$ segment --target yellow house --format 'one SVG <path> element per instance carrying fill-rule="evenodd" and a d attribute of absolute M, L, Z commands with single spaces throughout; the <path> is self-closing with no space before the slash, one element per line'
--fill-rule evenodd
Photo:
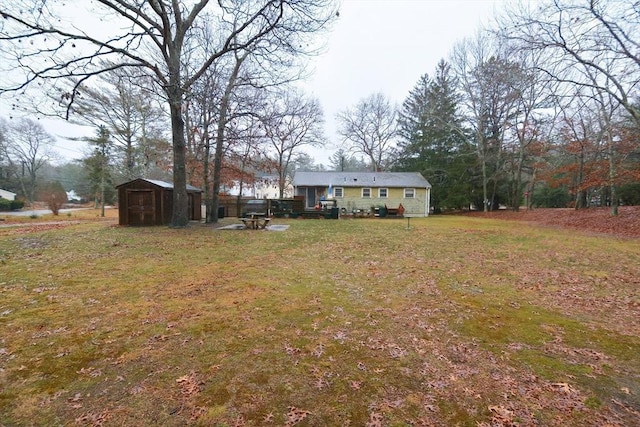
<path fill-rule="evenodd" d="M 376 208 L 398 209 L 401 204 L 405 216 L 428 216 L 430 208 L 430 197 L 431 185 L 419 172 L 337 172 L 333 171 L 311 172 L 297 171 L 293 180 L 294 196 L 304 196 L 306 209 L 311 209 L 325 203 L 338 207 L 342 212 L 369 211 Z"/>

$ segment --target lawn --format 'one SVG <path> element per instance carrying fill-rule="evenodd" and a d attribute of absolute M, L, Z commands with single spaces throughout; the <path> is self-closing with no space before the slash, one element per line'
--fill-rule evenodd
<path fill-rule="evenodd" d="M 520 222 L 467 216 L 441 216 L 407 220 L 382 219 L 330 220 L 273 220 L 291 226 L 285 231 L 219 230 L 203 224 L 184 229 L 119 227 L 91 211 L 63 223 L 0 228 L 0 425 L 325 426 L 461 426 L 522 425 L 569 426 L 640 425 L 640 239 L 619 238 Z"/>

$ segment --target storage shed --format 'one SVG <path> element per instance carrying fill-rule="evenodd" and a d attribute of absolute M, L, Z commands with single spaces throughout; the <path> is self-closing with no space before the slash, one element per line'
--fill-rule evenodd
<path fill-rule="evenodd" d="M 134 180 L 118 185 L 119 224 L 133 226 L 169 225 L 171 221 L 173 205 L 173 184 L 158 180 L 138 178 Z M 189 211 L 189 220 L 201 220 L 202 190 L 187 184 Z"/>

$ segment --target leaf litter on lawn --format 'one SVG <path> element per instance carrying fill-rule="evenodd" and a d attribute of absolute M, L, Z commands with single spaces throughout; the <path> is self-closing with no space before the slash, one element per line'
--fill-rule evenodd
<path fill-rule="evenodd" d="M 3 385 L 0 424 L 21 424 L 37 418 L 46 423 L 212 425 L 629 425 L 638 421 L 638 337 L 625 332 L 625 322 L 634 331 L 635 306 L 623 303 L 637 297 L 637 242 L 541 230 L 476 218 L 434 217 L 412 221 L 412 229 L 395 220 L 288 221 L 287 233 L 224 233 L 198 226 L 178 231 L 164 228 L 136 229 L 84 224 L 26 235 L 49 242 L 38 254 L 39 263 L 50 266 L 46 282 L 28 268 L 14 235 L 0 235 L 0 249 L 8 249 L 9 257 L 3 266 L 2 343 L 0 379 Z M 75 248 L 73 257 L 61 254 L 60 246 Z M 607 303 L 608 313 L 591 307 Z M 62 298 L 46 299 L 52 292 Z"/>

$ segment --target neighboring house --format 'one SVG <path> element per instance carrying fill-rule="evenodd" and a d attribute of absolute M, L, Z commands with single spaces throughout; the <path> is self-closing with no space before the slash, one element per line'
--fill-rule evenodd
<path fill-rule="evenodd" d="M 256 199 L 276 199 L 280 198 L 279 189 L 279 177 L 276 175 L 264 175 L 266 176 L 257 177 L 253 185 Z M 293 194 L 293 189 L 289 182 L 284 187 L 283 198 L 291 198 Z"/>
<path fill-rule="evenodd" d="M 258 199 L 279 199 L 279 194 L 278 179 L 277 175 L 269 175 L 265 176 L 260 176 L 256 178 L 254 183 L 244 183 L 243 186 L 242 196 Z M 239 182 L 234 182 L 233 186 L 226 186 L 220 189 L 222 192 L 228 195 L 237 196 L 240 192 Z M 293 193 L 291 185 L 285 187 L 284 194 L 284 198 L 291 198 Z"/>
<path fill-rule="evenodd" d="M 297 171 L 293 181 L 294 196 L 303 196 L 305 200 L 305 209 L 312 209 L 324 200 L 335 201 L 336 206 L 343 211 L 350 212 L 358 210 L 368 211 L 372 208 L 380 207 L 397 208 L 402 204 L 405 216 L 428 216 L 430 208 L 430 197 L 431 185 L 419 172 L 305 172 Z"/>
<path fill-rule="evenodd" d="M 15 200 L 17 194 L 6 190 L 0 189 L 0 198 L 2 199 L 6 199 L 11 201 Z"/>

